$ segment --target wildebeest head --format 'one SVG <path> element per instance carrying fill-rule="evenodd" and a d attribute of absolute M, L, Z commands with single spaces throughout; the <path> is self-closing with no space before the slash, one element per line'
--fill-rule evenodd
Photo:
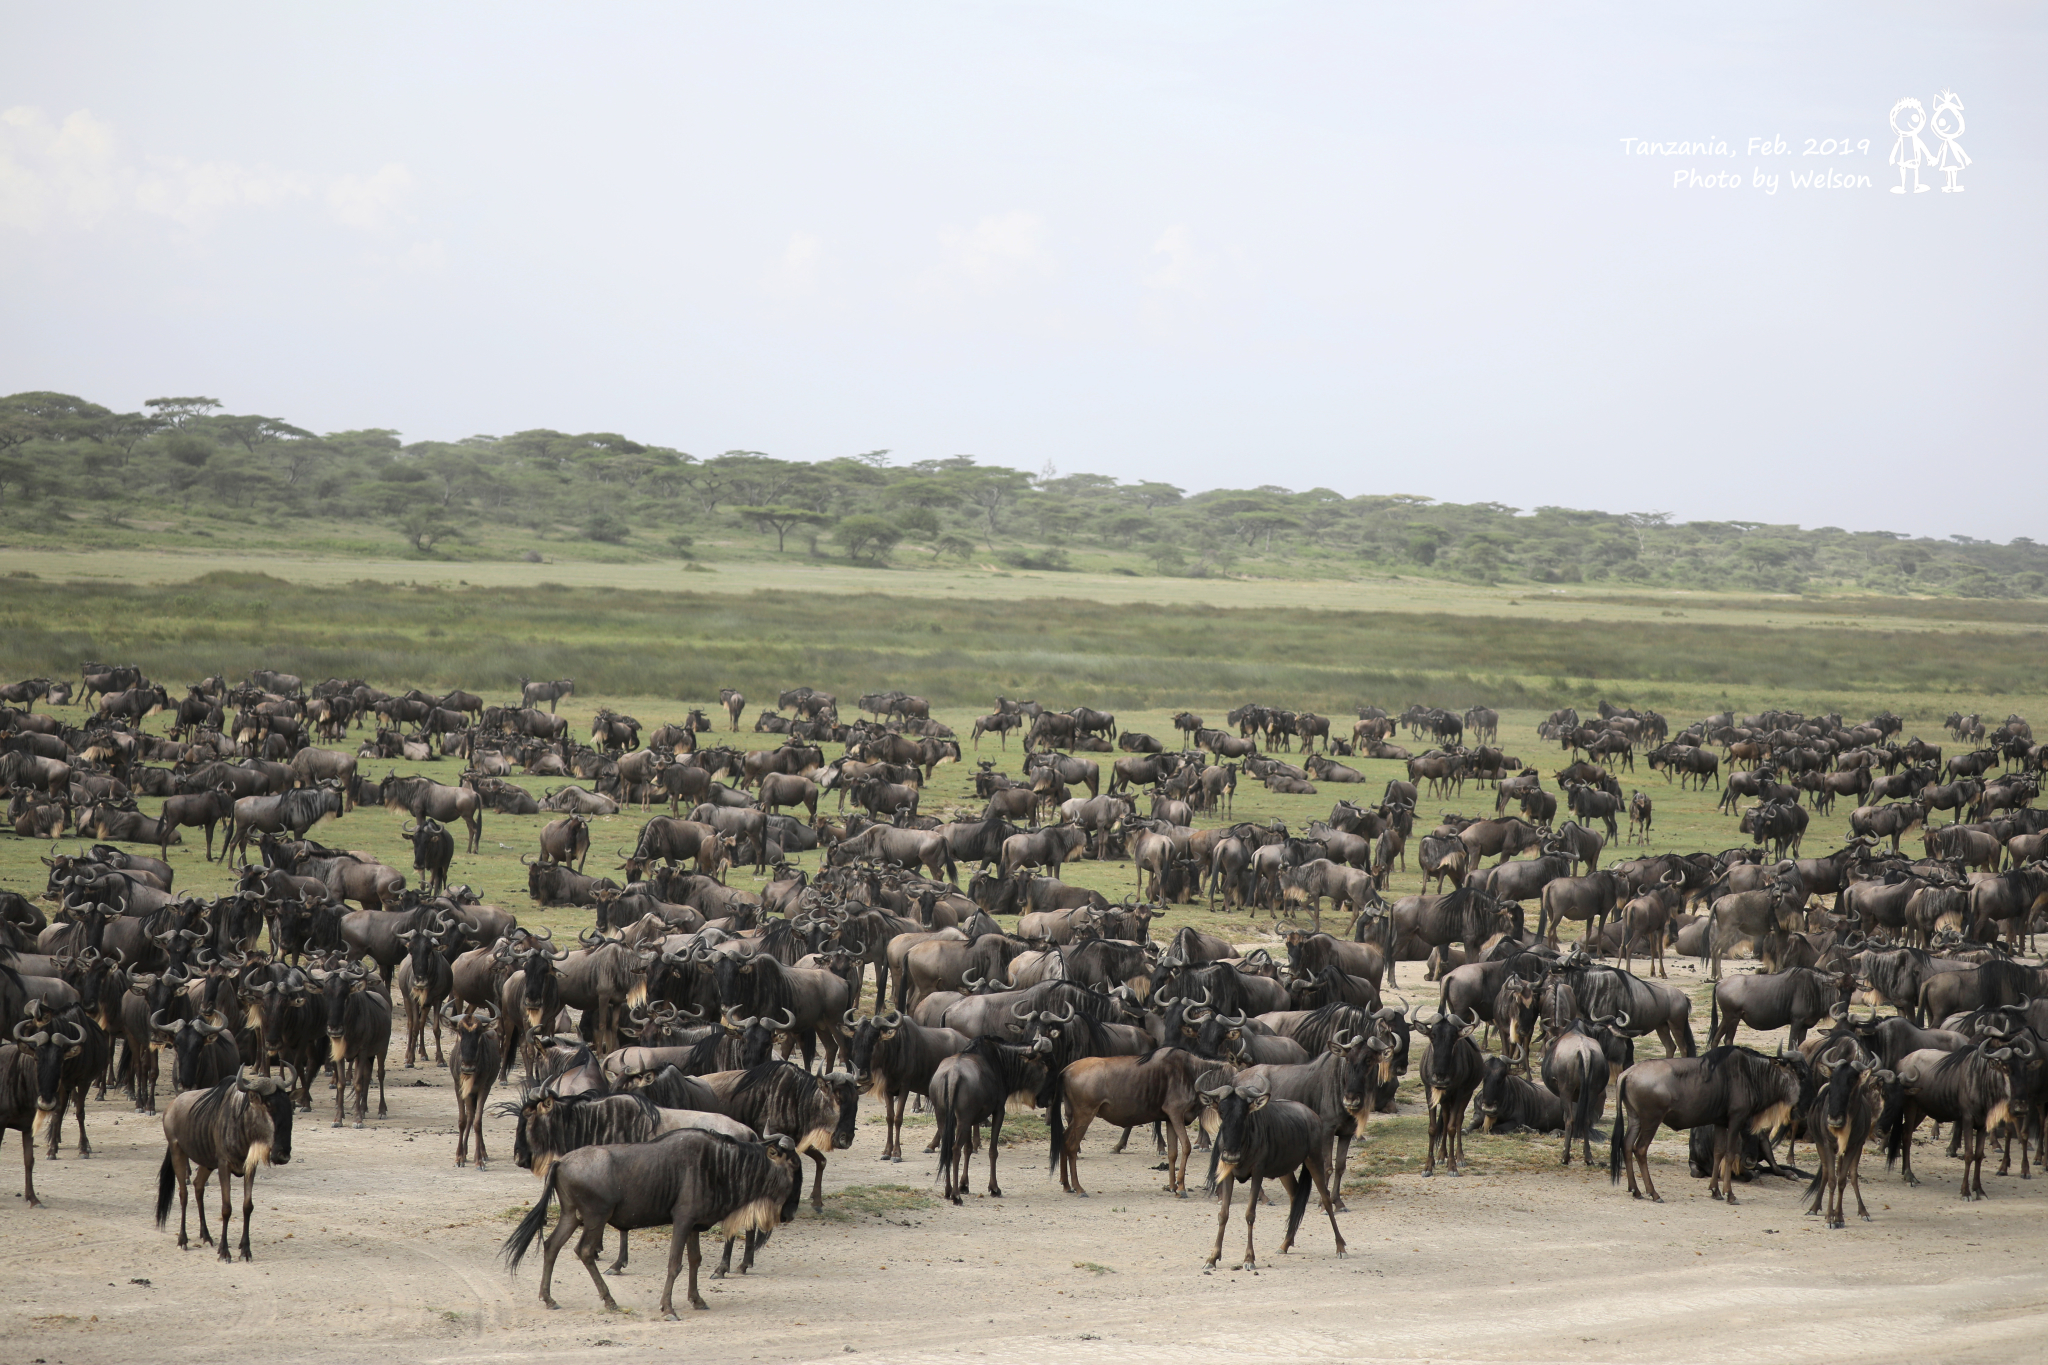
<path fill-rule="evenodd" d="M 17 1022 L 12 1035 L 15 1041 L 31 1050 L 36 1057 L 37 1079 L 37 1109 L 44 1115 L 54 1115 L 57 1108 L 64 1064 L 80 1055 L 87 1040 L 86 1026 L 82 1020 L 53 1017 L 39 1010 L 35 1016 Z"/>
<path fill-rule="evenodd" d="M 1341 1029 L 1331 1038 L 1330 1049 L 1345 1055 L 1342 1079 L 1342 1102 L 1347 1112 L 1356 1115 L 1367 1113 L 1374 1107 L 1377 1089 L 1396 1080 L 1397 1041 L 1383 1021 L 1375 1021 L 1373 1031 L 1362 1037 Z"/>
<path fill-rule="evenodd" d="M 1440 1088 L 1450 1085 L 1456 1078 L 1456 1057 L 1460 1046 L 1480 1024 L 1475 1008 L 1463 1016 L 1441 1012 L 1424 1024 L 1422 1030 L 1429 1043 L 1429 1053 L 1424 1080 L 1433 1087 Z"/>
<path fill-rule="evenodd" d="M 1215 1178 L 1220 1181 L 1234 1178 L 1237 1165 L 1244 1159 L 1252 1116 L 1267 1105 L 1270 1099 L 1267 1083 L 1262 1079 L 1242 1086 L 1217 1086 L 1201 1091 L 1201 1097 L 1213 1104 L 1217 1112 L 1218 1128 L 1214 1141 L 1216 1157 L 1214 1168 Z"/>

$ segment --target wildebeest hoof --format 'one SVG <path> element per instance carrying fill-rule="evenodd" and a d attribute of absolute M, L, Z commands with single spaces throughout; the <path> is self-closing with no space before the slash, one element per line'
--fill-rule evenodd
<path fill-rule="evenodd" d="M 1339 1248 L 1335 1254 L 1338 1259 L 1348 1259 L 1348 1251 Z"/>

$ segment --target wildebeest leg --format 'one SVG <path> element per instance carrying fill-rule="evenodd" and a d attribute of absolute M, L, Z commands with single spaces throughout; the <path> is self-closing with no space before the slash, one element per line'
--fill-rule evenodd
<path fill-rule="evenodd" d="M 718 1265 L 711 1273 L 710 1277 L 716 1279 L 726 1277 L 730 1267 L 732 1251 L 736 1238 L 728 1236 L 724 1243 L 723 1251 Z M 751 1231 L 747 1234 L 748 1240 L 747 1258 L 743 1262 L 742 1274 L 751 1258 L 751 1239 L 752 1235 Z"/>
<path fill-rule="evenodd" d="M 1334 1203 L 1335 1211 L 1349 1211 L 1342 1197 L 1343 1176 L 1348 1164 L 1348 1157 L 1352 1136 L 1339 1133 L 1335 1138 L 1333 1148 L 1333 1158 L 1330 1163 L 1326 1194 Z"/>
<path fill-rule="evenodd" d="M 1223 1239 L 1229 1218 L 1235 1183 L 1234 1175 L 1224 1178 L 1220 1183 L 1218 1191 L 1219 1210 L 1215 1237 L 1211 1252 L 1205 1263 L 1212 1268 L 1219 1259 Z"/>
<path fill-rule="evenodd" d="M 220 1223 L 221 1230 L 218 1241 L 219 1260 L 232 1263 L 233 1255 L 230 1239 L 233 1224 L 232 1201 L 232 1183 L 233 1171 L 224 1165 L 217 1173 L 221 1191 Z M 202 1190 L 202 1203 L 205 1194 Z"/>
<path fill-rule="evenodd" d="M 385 1056 L 381 1051 L 376 1059 L 377 1081 L 379 1096 L 378 1118 L 388 1117 L 385 1082 Z M 367 1073 L 364 1079 L 364 1094 L 363 1101 L 359 1106 L 359 1113 L 366 1107 Z"/>
<path fill-rule="evenodd" d="M 630 1234 L 629 1230 L 621 1229 L 619 1251 L 615 1260 L 606 1270 L 606 1274 L 619 1274 L 624 1272 L 628 1264 L 629 1238 Z"/>
<path fill-rule="evenodd" d="M 811 1201 L 815 1211 L 822 1213 L 822 1179 L 826 1163 L 826 1154 L 813 1148 L 808 1154 L 815 1165 L 813 1188 Z"/>
<path fill-rule="evenodd" d="M 1243 1266 L 1247 1269 L 1256 1269 L 1255 1238 L 1255 1225 L 1256 1215 L 1263 1193 L 1263 1177 L 1253 1177 L 1249 1184 L 1245 1221 L 1247 1228 L 1247 1239 Z"/>
<path fill-rule="evenodd" d="M 250 1218 L 253 1207 L 253 1187 L 255 1180 L 255 1171 L 253 1166 L 242 1175 L 242 1235 L 240 1241 L 240 1257 L 245 1262 L 253 1259 L 250 1242 Z"/>
<path fill-rule="evenodd" d="M 341 1065 L 337 1065 L 333 1081 L 333 1088 L 335 1093 L 336 1109 L 335 1119 L 332 1126 L 338 1128 L 344 1126 L 346 1107 L 347 1077 Z"/>
<path fill-rule="evenodd" d="M 24 1169 L 24 1197 L 29 1207 L 37 1207 L 41 1205 L 33 1189 L 34 1150 L 30 1129 L 25 1125 L 21 1131 L 22 1158 Z"/>
<path fill-rule="evenodd" d="M 1847 1181 L 1854 1189 L 1860 1219 L 1870 1221 L 1871 1217 L 1862 1197 L 1860 1187 L 1860 1163 L 1863 1150 L 1859 1147 L 1848 1158 L 1846 1163 Z M 1837 1204 L 1837 1213 L 1838 1221 L 1842 1216 L 1839 1194 Z"/>
<path fill-rule="evenodd" d="M 992 1197 L 1003 1197 L 997 1178 L 997 1165 L 1000 1131 L 1004 1115 L 999 1107 L 990 1120 L 989 1141 L 989 1175 L 988 1194 Z"/>
<path fill-rule="evenodd" d="M 617 1305 L 596 1263 L 606 1223 L 598 1221 L 584 1227 L 575 1252 L 577 1259 L 583 1263 L 605 1304 L 606 1310 L 617 1311 Z M 668 1308 L 665 1294 L 664 1311 Z"/>
<path fill-rule="evenodd" d="M 1186 1177 L 1191 1145 L 1184 1119 L 1176 1115 L 1169 1119 L 1168 1145 L 1169 1191 L 1182 1198 L 1186 1197 Z"/>
<path fill-rule="evenodd" d="M 73 1092 L 72 1101 L 77 1121 L 79 1155 L 82 1159 L 92 1157 L 92 1148 L 85 1126 L 85 1111 L 90 1085 L 82 1084 Z M 59 1120 L 55 1126 L 61 1129 L 61 1110 Z"/>
<path fill-rule="evenodd" d="M 200 1166 L 194 1161 L 195 1174 L 192 1184 L 193 1199 L 198 1217 L 201 1244 L 213 1245 L 213 1240 L 206 1217 L 206 1201 L 213 1174 L 213 1168 Z M 182 1229 L 182 1207 L 181 1203 L 181 1233 Z"/>

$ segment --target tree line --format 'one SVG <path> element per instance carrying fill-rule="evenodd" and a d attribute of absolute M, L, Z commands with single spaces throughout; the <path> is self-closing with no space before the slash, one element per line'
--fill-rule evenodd
<path fill-rule="evenodd" d="M 409 444 L 389 428 L 317 434 L 281 418 L 231 414 L 212 397 L 160 397 L 127 414 L 66 394 L 33 391 L 0 399 L 0 501 L 20 521 L 91 509 L 107 524 L 165 507 L 193 516 L 338 519 L 373 524 L 420 554 L 447 553 L 488 526 L 690 559 L 704 536 L 753 538 L 761 553 L 839 557 L 860 563 L 984 563 L 1043 572 L 1078 568 L 1183 576 L 1340 576 L 1384 572 L 1457 581 L 1780 591 L 1828 590 L 2000 597 L 2048 594 L 2048 546 L 1765 523 L 1676 519 L 1672 514 L 1447 502 L 1406 494 L 1296 490 L 1275 484 L 1191 493 L 1172 484 L 1045 469 L 1036 474 L 959 456 L 893 465 L 886 450 L 820 461 L 788 460 L 744 449 L 703 457 L 609 432 L 566 433 L 548 429 Z"/>

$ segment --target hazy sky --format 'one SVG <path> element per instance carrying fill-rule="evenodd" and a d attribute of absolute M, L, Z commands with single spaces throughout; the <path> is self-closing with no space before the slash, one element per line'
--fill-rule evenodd
<path fill-rule="evenodd" d="M 7 5 L 0 27 L 0 392 L 56 388 L 127 409 L 154 395 L 198 393 L 321 430 L 391 425 L 413 440 L 526 429 L 610 430 L 704 455 L 738 447 L 806 460 L 889 447 L 898 461 L 953 455 L 1205 487 L 1262 483 L 1993 537 L 2048 536 L 2043 514 L 2048 8 L 2038 5 L 1171 4 Z M 1930 119 L 1945 89 L 1964 107 L 1962 189 L 1894 195 L 1892 106 L 1911 95 Z M 1726 142 L 1725 154 L 1630 155 L 1622 140 Z M 1792 177 L 1835 171 L 1867 187 L 1795 188 Z M 1929 125 L 1923 164 L 1951 150 Z M 1750 139 L 1783 140 L 1785 155 L 1751 154 Z"/>

